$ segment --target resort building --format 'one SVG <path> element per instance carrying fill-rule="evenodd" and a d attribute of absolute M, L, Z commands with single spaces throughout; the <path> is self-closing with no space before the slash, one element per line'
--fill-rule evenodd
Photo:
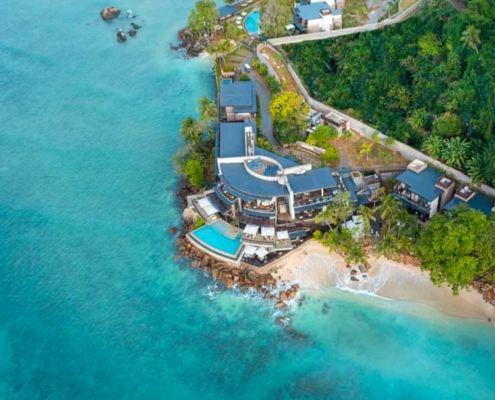
<path fill-rule="evenodd" d="M 424 220 L 431 218 L 439 211 L 442 211 L 447 203 L 452 199 L 455 187 L 455 182 L 450 178 L 428 167 L 425 162 L 419 160 L 415 160 L 407 166 L 407 170 L 397 176 L 398 183 L 395 186 L 392 195 L 400 200 L 408 209 L 412 210 Z"/>
<path fill-rule="evenodd" d="M 219 7 L 219 19 L 220 21 L 224 21 L 232 17 L 239 12 L 237 8 L 230 5 L 223 5 L 225 6 Z"/>
<path fill-rule="evenodd" d="M 303 33 L 326 32 L 343 27 L 342 26 L 342 11 L 337 9 L 337 3 L 333 0 L 300 0 L 300 3 L 296 3 L 294 7 L 294 13 L 293 22 L 297 29 Z"/>
<path fill-rule="evenodd" d="M 237 81 L 230 84 L 222 84 L 220 91 L 220 99 L 221 117 L 222 121 L 234 122 L 239 121 L 248 122 L 255 121 L 257 109 L 255 85 L 253 81 Z"/>
<path fill-rule="evenodd" d="M 495 212 L 494 203 L 486 196 L 480 193 L 476 192 L 473 188 L 468 185 L 464 185 L 456 190 L 455 194 L 453 199 L 445 205 L 445 210 L 452 210 L 459 206 L 459 205 L 464 204 L 471 208 L 479 211 L 483 213 L 488 216 Z"/>

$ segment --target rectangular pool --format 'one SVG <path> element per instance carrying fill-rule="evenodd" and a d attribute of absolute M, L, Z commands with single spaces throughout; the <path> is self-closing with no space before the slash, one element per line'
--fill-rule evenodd
<path fill-rule="evenodd" d="M 222 79 L 222 84 L 231 84 L 232 82 L 232 80 L 230 79 Z"/>
<path fill-rule="evenodd" d="M 228 237 L 224 235 L 230 225 L 222 221 L 218 221 L 210 225 L 205 225 L 190 233 L 206 246 L 215 251 L 233 256 L 235 256 L 241 245 L 241 234 L 234 239 Z"/>

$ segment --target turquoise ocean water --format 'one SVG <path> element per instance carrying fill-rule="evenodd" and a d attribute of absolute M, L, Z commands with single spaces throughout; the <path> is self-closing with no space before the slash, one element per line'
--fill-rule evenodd
<path fill-rule="evenodd" d="M 173 194 L 176 181 L 170 162 L 180 143 L 177 130 L 184 115 L 195 112 L 197 98 L 215 93 L 208 60 L 186 60 L 168 50 L 177 30 L 185 24 L 192 1 L 124 0 L 113 5 L 125 10 L 131 7 L 145 27 L 124 45 L 116 44 L 115 29 L 125 26 L 125 19 L 104 24 L 98 14 L 105 1 L 70 2 L 59 0 L 3 0 L 0 53 L 0 399 L 235 399 L 424 398 L 489 399 L 495 397 L 495 331 L 488 323 L 452 318 L 424 307 L 331 290 L 307 297 L 292 318 L 291 331 L 275 326 L 273 309 L 254 296 L 244 296 L 232 291 L 209 296 L 210 279 L 174 260 L 172 238 L 165 229 L 178 224 L 180 216 Z"/>

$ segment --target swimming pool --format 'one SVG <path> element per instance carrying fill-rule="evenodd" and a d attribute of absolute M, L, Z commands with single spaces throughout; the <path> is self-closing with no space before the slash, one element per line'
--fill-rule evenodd
<path fill-rule="evenodd" d="M 224 253 L 234 257 L 238 251 L 241 244 L 241 235 L 239 235 L 234 239 L 227 237 L 224 234 L 230 226 L 222 221 L 218 221 L 210 225 L 206 225 L 190 233 L 203 244 L 212 250 L 221 254 Z"/>
<path fill-rule="evenodd" d="M 231 84 L 232 82 L 232 80 L 230 79 L 222 79 L 222 84 Z"/>
<path fill-rule="evenodd" d="M 260 18 L 260 12 L 257 10 L 249 14 L 245 21 L 245 27 L 248 33 L 253 34 L 259 34 L 260 32 L 259 26 Z"/>

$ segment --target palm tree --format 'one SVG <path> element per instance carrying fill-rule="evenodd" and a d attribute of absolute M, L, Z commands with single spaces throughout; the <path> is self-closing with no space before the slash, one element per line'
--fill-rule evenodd
<path fill-rule="evenodd" d="M 461 167 L 465 162 L 469 151 L 470 145 L 469 143 L 459 137 L 456 137 L 446 141 L 446 145 L 442 152 L 442 156 L 446 163 L 450 166 L 457 167 Z"/>
<path fill-rule="evenodd" d="M 368 160 L 369 154 L 372 150 L 373 146 L 373 143 L 362 143 L 361 145 L 361 149 L 359 153 L 358 158 L 361 158 L 366 155 L 366 159 Z"/>
<path fill-rule="evenodd" d="M 375 249 L 375 254 L 379 257 L 383 255 L 387 258 L 395 260 L 399 257 L 398 256 L 401 244 L 395 238 L 390 235 L 386 235 L 388 236 L 384 236 L 378 245 Z"/>
<path fill-rule="evenodd" d="M 351 204 L 350 197 L 350 192 L 345 192 L 339 191 L 332 199 L 332 201 L 328 208 L 332 209 L 336 216 L 338 222 L 344 223 L 347 218 L 351 215 L 354 209 L 353 205 Z"/>
<path fill-rule="evenodd" d="M 361 216 L 363 222 L 364 228 L 364 235 L 367 236 L 370 232 L 371 228 L 371 224 L 370 221 L 376 221 L 375 212 L 375 210 L 370 208 L 363 205 L 362 204 L 357 211 Z"/>
<path fill-rule="evenodd" d="M 186 142 L 187 142 L 193 145 L 197 145 L 201 143 L 203 135 L 202 134 L 202 130 L 200 124 L 195 119 L 190 116 L 188 116 L 182 123 L 180 128 L 180 132 L 184 138 Z"/>
<path fill-rule="evenodd" d="M 400 201 L 396 198 L 389 195 L 384 198 L 382 202 L 378 208 L 380 213 L 380 217 L 382 221 L 387 221 L 387 235 L 390 230 L 392 223 L 396 217 L 401 206 Z"/>
<path fill-rule="evenodd" d="M 486 175 L 485 177 L 486 169 L 486 160 L 483 153 L 479 153 L 474 155 L 471 159 L 467 161 L 466 166 L 467 171 L 469 176 L 474 184 L 481 184 L 486 182 Z"/>
<path fill-rule="evenodd" d="M 325 210 L 316 215 L 315 220 L 316 223 L 325 223 L 331 229 L 332 229 L 332 225 L 336 225 L 337 221 L 337 217 L 335 213 L 335 210 L 329 207 L 328 206 Z"/>
<path fill-rule="evenodd" d="M 407 120 L 412 127 L 417 130 L 422 129 L 424 126 L 426 122 L 428 115 L 424 109 L 417 109 L 412 112 L 411 116 Z"/>
<path fill-rule="evenodd" d="M 214 100 L 210 100 L 206 97 L 208 96 L 204 96 L 198 101 L 199 105 L 197 109 L 201 114 L 200 120 L 210 120 L 217 116 L 217 109 L 216 104 Z"/>
<path fill-rule="evenodd" d="M 423 144 L 422 149 L 424 151 L 430 156 L 437 159 L 441 157 L 443 149 L 444 149 L 445 145 L 445 141 L 441 136 L 435 135 L 431 135 L 425 140 Z"/>
<path fill-rule="evenodd" d="M 463 44 L 463 45 L 475 50 L 478 54 L 478 47 L 481 43 L 480 36 L 480 30 L 475 27 L 476 26 L 470 25 L 463 32 L 460 39 Z"/>

